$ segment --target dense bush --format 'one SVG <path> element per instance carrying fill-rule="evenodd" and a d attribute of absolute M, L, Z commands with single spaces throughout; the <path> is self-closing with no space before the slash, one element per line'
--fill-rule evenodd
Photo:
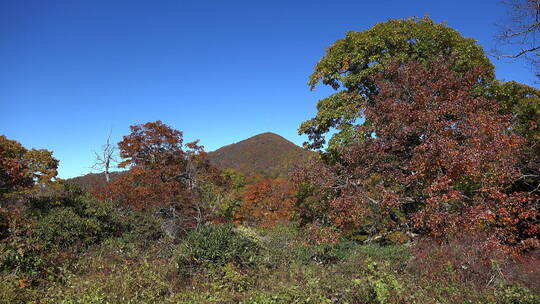
<path fill-rule="evenodd" d="M 29 207 L 27 213 L 35 218 L 37 223 L 34 233 L 35 240 L 44 244 L 48 247 L 58 249 L 81 249 L 93 244 L 97 243 L 107 238 L 120 235 L 123 227 L 120 215 L 110 202 L 98 200 L 89 196 L 81 189 L 69 184 L 65 186 L 64 192 L 61 196 L 41 197 L 30 200 Z"/>
<path fill-rule="evenodd" d="M 42 243 L 36 242 L 33 236 L 33 230 L 36 222 L 21 216 L 20 212 L 14 211 L 7 215 L 8 227 L 8 235 L 0 243 L 0 272 L 7 272 L 22 273 L 30 275 L 42 274 L 46 269 L 44 260 L 49 256 L 44 249 Z"/>
<path fill-rule="evenodd" d="M 497 304 L 535 304 L 540 302 L 540 296 L 537 294 L 535 294 L 528 289 L 518 285 L 503 285 L 495 294 Z"/>
<path fill-rule="evenodd" d="M 4 239 L 5 238 L 9 235 L 9 220 L 8 216 L 9 216 L 7 212 L 3 210 L 0 210 L 0 240 Z"/>
<path fill-rule="evenodd" d="M 258 253 L 260 249 L 259 245 L 252 239 L 235 231 L 234 226 L 230 224 L 223 224 L 219 225 L 212 225 L 200 227 L 189 234 L 178 247 L 178 251 L 176 259 L 177 266 L 181 272 L 198 265 L 223 265 L 229 263 L 239 266 L 248 266 L 254 264 Z"/>
<path fill-rule="evenodd" d="M 190 233 L 175 253 L 164 252 L 160 242 L 141 248 L 136 240 L 132 242 L 125 238 L 111 238 L 90 248 L 71 261 L 61 280 L 44 281 L 39 285 L 30 285 L 26 278 L 0 272 L 0 303 L 225 303 L 371 303 L 375 304 L 430 303 L 449 304 L 462 303 L 511 304 L 527 304 L 538 303 L 538 293 L 515 280 L 510 276 L 488 285 L 477 286 L 469 281 L 452 279 L 455 270 L 447 267 L 437 268 L 431 277 L 419 275 L 414 267 L 416 262 L 411 256 L 409 246 L 397 245 L 362 245 L 351 242 L 339 241 L 335 243 L 315 244 L 309 242 L 306 231 L 290 226 L 259 229 L 219 225 L 202 227 Z M 332 263 L 319 263 L 311 258 L 313 254 L 322 252 L 336 258 Z M 176 263 L 181 265 L 181 271 L 189 270 L 190 276 L 178 276 Z M 432 243 L 435 252 L 442 252 Z M 254 259 L 259 254 L 263 260 Z M 175 264 L 169 262 L 173 255 Z"/>
<path fill-rule="evenodd" d="M 39 279 L 49 279 L 56 276 L 63 263 L 76 258 L 76 254 L 86 250 L 89 246 L 99 243 L 108 238 L 117 236 L 122 233 L 122 225 L 121 218 L 110 202 L 100 201 L 88 196 L 80 188 L 67 184 L 60 193 L 49 196 L 42 196 L 28 199 L 25 211 L 15 210 L 6 215 L 7 229 L 4 237 L 0 243 L 0 271 L 27 277 L 32 280 Z"/>
<path fill-rule="evenodd" d="M 94 218 L 86 218 L 79 215 L 71 208 L 56 208 L 58 209 L 39 220 L 34 232 L 34 236 L 38 242 L 42 242 L 52 249 L 57 250 L 71 249 L 80 246 L 85 247 L 97 243 L 103 235 L 101 226 L 99 221 Z"/>
<path fill-rule="evenodd" d="M 155 217 L 153 217 L 141 212 L 134 212 L 126 216 L 123 220 L 123 226 L 124 232 L 122 238 L 127 242 L 140 243 L 144 245 L 147 245 L 164 237 L 163 231 L 161 227 L 161 223 L 159 219 Z"/>

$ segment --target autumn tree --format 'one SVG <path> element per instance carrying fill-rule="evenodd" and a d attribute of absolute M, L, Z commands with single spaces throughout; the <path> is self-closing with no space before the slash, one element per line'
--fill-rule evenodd
<path fill-rule="evenodd" d="M 17 141 L 8 139 L 5 135 L 0 135 L 0 199 L 19 194 L 28 193 L 32 190 L 34 185 L 43 185 L 53 180 L 57 174 L 58 160 L 54 159 L 51 151 L 43 149 L 26 149 Z"/>
<path fill-rule="evenodd" d="M 344 146 L 363 140 L 356 131 L 356 126 L 367 122 L 364 112 L 368 104 L 372 103 L 378 89 L 371 77 L 390 63 L 396 61 L 405 62 L 413 60 L 425 65 L 440 58 L 454 58 L 450 70 L 462 73 L 477 67 L 483 67 L 485 71 L 483 77 L 488 80 L 494 77 L 493 66 L 485 55 L 483 49 L 474 39 L 462 37 L 457 31 L 444 24 L 437 23 L 427 17 L 420 19 L 414 18 L 399 20 L 392 20 L 377 24 L 371 28 L 361 32 L 349 31 L 346 37 L 337 41 L 327 49 L 325 54 L 316 65 L 309 81 L 312 90 L 321 83 L 331 87 L 338 92 L 317 102 L 317 116 L 302 123 L 298 133 L 309 135 L 310 142 L 305 144 L 308 148 L 321 149 L 325 143 L 324 135 L 335 128 L 336 132 L 329 141 L 328 151 L 335 151 Z"/>
<path fill-rule="evenodd" d="M 280 222 L 288 222 L 291 216 L 292 204 L 294 193 L 290 183 L 287 179 L 283 178 L 268 179 L 268 178 L 253 184 L 247 185 L 243 197 L 243 204 L 238 216 L 242 222 L 251 225 L 272 226 Z"/>
<path fill-rule="evenodd" d="M 363 112 L 369 124 L 357 127 L 355 131 L 364 138 L 363 142 L 353 144 L 342 150 L 340 157 L 343 161 L 331 166 L 321 162 L 319 171 L 331 170 L 334 174 L 328 187 L 333 193 L 333 198 L 329 201 L 331 217 L 334 223 L 345 229 L 365 230 L 375 226 L 370 232 L 413 231 L 438 236 L 446 236 L 475 231 L 485 231 L 502 244 L 524 248 L 537 245 L 540 231 L 538 197 L 535 193 L 511 190 L 513 183 L 521 177 L 519 163 L 524 141 L 522 137 L 508 132 L 511 125 L 510 115 L 500 115 L 498 101 L 474 94 L 474 88 L 485 73 L 480 67 L 464 73 L 455 73 L 452 65 L 439 60 L 433 62 L 427 67 L 417 62 L 391 64 L 370 78 L 379 90 Z"/>
<path fill-rule="evenodd" d="M 129 173 L 111 182 L 109 187 L 101 194 L 106 196 L 126 207 L 138 210 L 157 211 L 165 213 L 176 221 L 180 227 L 192 227 L 200 224 L 206 219 L 207 207 L 201 204 L 198 195 L 199 184 L 209 175 L 213 174 L 202 146 L 195 142 L 184 144 L 182 132 L 174 129 L 160 121 L 130 126 L 131 133 L 123 138 L 119 144 L 120 156 L 123 160 L 118 167 L 129 169 Z M 100 195 L 99 191 L 95 191 Z"/>

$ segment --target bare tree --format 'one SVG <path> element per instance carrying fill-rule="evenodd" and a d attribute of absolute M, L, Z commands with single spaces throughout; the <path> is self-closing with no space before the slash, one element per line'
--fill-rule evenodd
<path fill-rule="evenodd" d="M 95 157 L 95 163 L 91 168 L 98 170 L 103 170 L 105 175 L 106 182 L 109 183 L 110 181 L 110 169 L 113 163 L 117 163 L 118 162 L 115 156 L 116 151 L 116 147 L 110 143 L 111 132 L 110 131 L 107 137 L 106 142 L 102 147 L 100 154 L 94 151 Z"/>
<path fill-rule="evenodd" d="M 499 58 L 525 58 L 531 62 L 536 69 L 536 75 L 540 78 L 540 0 L 505 0 L 500 2 L 508 6 L 509 10 L 507 22 L 502 26 L 497 39 L 500 43 L 507 45 L 515 45 L 519 46 L 519 50 L 506 54 L 499 49 L 496 56 Z"/>

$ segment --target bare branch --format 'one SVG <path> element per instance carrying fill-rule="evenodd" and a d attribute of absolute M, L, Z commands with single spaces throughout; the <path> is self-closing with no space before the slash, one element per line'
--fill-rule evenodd
<path fill-rule="evenodd" d="M 512 55 L 495 55 L 494 57 L 498 59 L 505 58 L 509 58 L 513 59 L 524 58 L 528 60 L 533 67 L 540 68 L 540 58 L 537 53 L 540 49 L 539 37 L 540 33 L 540 0 L 508 0 L 500 2 L 509 7 L 507 21 L 505 25 L 501 27 L 497 40 L 503 44 L 508 45 L 521 45 L 522 50 Z M 505 52 L 497 51 L 500 54 Z M 536 74 L 540 75 L 537 71 Z"/>
<path fill-rule="evenodd" d="M 113 131 L 109 131 L 106 142 L 102 147 L 100 154 L 94 151 L 95 157 L 95 163 L 91 168 L 98 170 L 103 170 L 105 174 L 105 178 L 107 183 L 111 182 L 110 181 L 110 169 L 113 163 L 119 163 L 115 156 L 116 151 L 116 147 L 111 144 L 110 140 L 112 132 Z"/>
<path fill-rule="evenodd" d="M 503 55 L 497 56 L 497 59 L 504 58 L 517 58 L 521 56 L 526 54 L 527 53 L 532 52 L 538 50 L 540 50 L 540 46 L 537 46 L 532 48 L 526 49 L 525 49 L 521 51 L 515 55 Z"/>

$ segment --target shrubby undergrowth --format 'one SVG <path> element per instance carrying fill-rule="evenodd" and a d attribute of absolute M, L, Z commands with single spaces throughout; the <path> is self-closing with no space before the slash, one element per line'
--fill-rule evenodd
<path fill-rule="evenodd" d="M 233 265 L 241 267 L 254 265 L 258 256 L 260 249 L 258 244 L 251 238 L 236 231 L 232 224 L 222 224 L 220 225 L 210 225 L 201 227 L 193 231 L 184 238 L 178 247 L 176 259 L 177 266 L 180 272 L 184 272 L 197 267 L 207 267 L 222 266 L 229 263 Z"/>
<path fill-rule="evenodd" d="M 426 248 L 424 244 L 402 245 L 367 245 L 343 239 L 332 243 L 314 243 L 308 239 L 309 232 L 294 225 L 283 225 L 270 228 L 249 228 L 227 224 L 202 226 L 188 234 L 175 245 L 173 240 L 166 240 L 148 232 L 159 227 L 158 223 L 150 221 L 140 214 L 126 216 L 118 215 L 120 219 L 127 220 L 132 226 L 140 222 L 140 227 L 131 231 L 121 230 L 97 241 L 95 235 L 81 235 L 80 245 L 75 247 L 78 253 L 54 259 L 39 248 L 32 251 L 34 260 L 32 267 L 12 267 L 3 260 L 2 283 L 0 287 L 0 303 L 494 303 L 536 303 L 539 299 L 535 284 L 503 274 L 488 284 L 483 280 L 471 279 L 464 280 L 459 276 L 469 270 L 444 262 L 448 260 L 420 254 Z M 69 240 L 72 235 L 69 224 L 57 225 L 47 219 L 37 225 L 52 225 L 60 233 L 47 235 Z M 63 220 L 68 223 L 80 218 L 69 206 L 61 211 L 73 216 Z M 500 260 L 507 267 L 493 268 L 494 271 L 506 271 L 510 265 L 522 267 L 520 263 Z M 47 269 L 56 275 L 48 278 L 38 275 L 33 269 Z M 446 250 L 448 259 L 452 260 L 452 252 L 432 242 L 433 252 Z M 2 247 L 2 257 L 13 250 Z M 39 242 L 41 234 L 29 238 Z M 434 265 L 431 269 L 423 268 L 425 264 Z M 36 275 L 41 279 L 31 281 Z"/>

